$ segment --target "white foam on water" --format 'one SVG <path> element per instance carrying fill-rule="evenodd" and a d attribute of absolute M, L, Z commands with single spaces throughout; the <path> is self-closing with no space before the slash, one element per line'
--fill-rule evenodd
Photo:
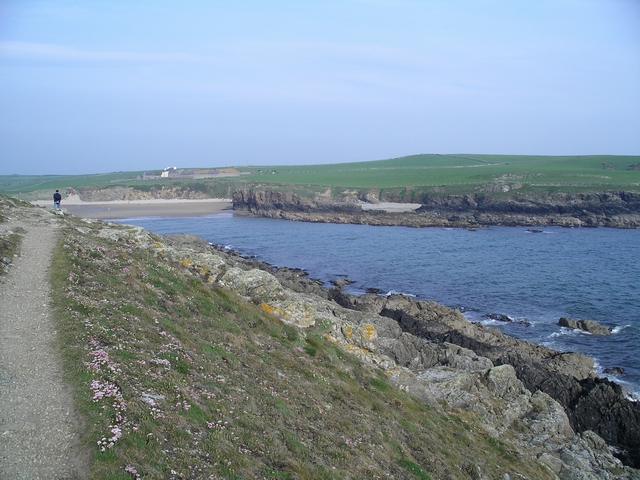
<path fill-rule="evenodd" d="M 388 297 L 394 295 L 401 295 L 414 298 L 417 296 L 413 294 L 411 294 L 405 293 L 392 290 L 382 296 Z"/>
<path fill-rule="evenodd" d="M 623 330 L 629 327 L 631 327 L 631 325 L 627 324 L 628 325 L 620 326 L 612 327 L 611 334 L 616 334 L 620 333 Z"/>

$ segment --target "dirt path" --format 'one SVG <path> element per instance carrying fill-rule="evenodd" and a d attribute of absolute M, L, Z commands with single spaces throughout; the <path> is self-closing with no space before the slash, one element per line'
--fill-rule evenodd
<path fill-rule="evenodd" d="M 56 327 L 49 308 L 50 295 L 49 272 L 52 250 L 59 227 L 59 217 L 43 209 L 20 208 L 11 211 L 9 221 L 0 224 L 1 231 L 21 227 L 25 230 L 18 258 L 14 258 L 9 274 L 3 277 L 0 284 L 0 479 L 35 479 L 60 480 L 82 479 L 88 477 L 87 456 L 81 451 L 77 417 L 74 413 L 72 394 L 64 382 L 61 364 L 54 346 Z"/>

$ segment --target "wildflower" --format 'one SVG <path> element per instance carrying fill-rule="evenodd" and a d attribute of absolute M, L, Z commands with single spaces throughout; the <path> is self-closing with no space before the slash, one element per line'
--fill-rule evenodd
<path fill-rule="evenodd" d="M 134 479 L 138 480 L 139 479 L 141 478 L 137 471 L 134 467 L 130 466 L 126 466 L 124 470 L 128 473 L 132 475 L 133 475 Z"/>

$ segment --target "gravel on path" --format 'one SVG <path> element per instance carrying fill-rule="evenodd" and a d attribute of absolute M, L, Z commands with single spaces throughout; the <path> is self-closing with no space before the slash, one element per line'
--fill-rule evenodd
<path fill-rule="evenodd" d="M 0 224 L 1 231 L 14 230 L 21 226 L 24 232 L 19 256 L 14 258 L 9 273 L 0 280 L 0 479 L 25 479 L 69 480 L 88 478 L 89 457 L 80 440 L 81 425 L 76 414 L 71 389 L 64 381 L 61 361 L 55 347 L 56 323 L 50 311 L 50 288 L 49 271 L 52 251 L 60 228 L 60 217 L 45 209 L 21 207 L 10 211 L 6 222 Z"/>

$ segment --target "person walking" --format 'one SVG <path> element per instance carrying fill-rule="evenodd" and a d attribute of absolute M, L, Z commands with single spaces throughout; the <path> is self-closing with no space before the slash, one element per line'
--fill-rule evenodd
<path fill-rule="evenodd" d="M 58 190 L 57 189 L 53 195 L 54 207 L 56 209 L 60 209 L 60 205 L 62 197 Z"/>

